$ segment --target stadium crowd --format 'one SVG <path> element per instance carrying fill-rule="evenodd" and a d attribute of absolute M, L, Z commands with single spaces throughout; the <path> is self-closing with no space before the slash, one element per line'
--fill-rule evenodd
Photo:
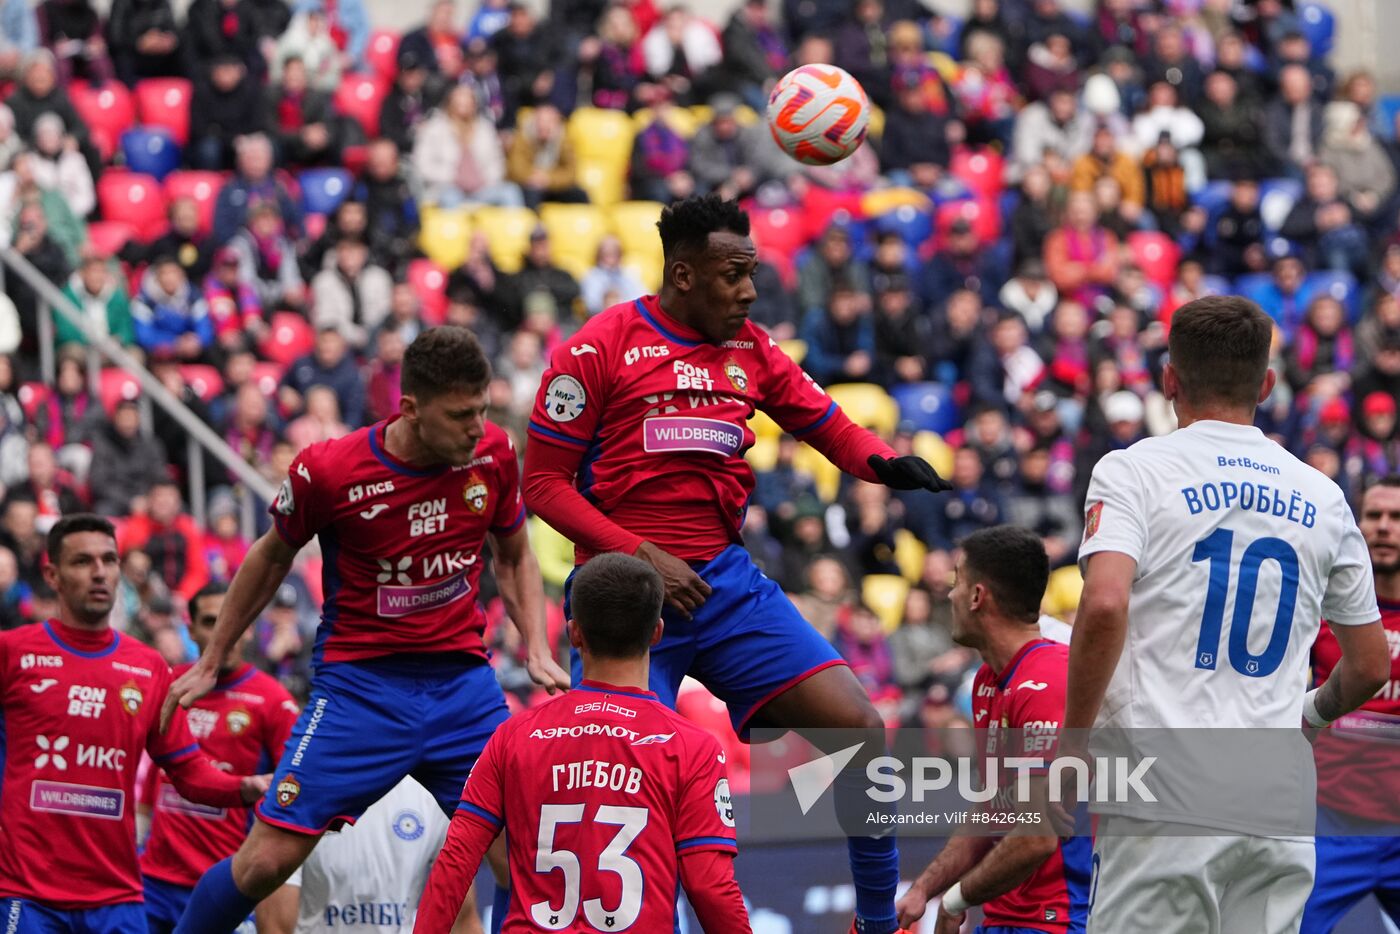
<path fill-rule="evenodd" d="M 1196 296 L 1233 290 L 1256 300 L 1276 321 L 1278 386 L 1261 411 L 1261 428 L 1354 494 L 1365 479 L 1400 468 L 1400 161 L 1395 100 L 1379 98 L 1373 77 L 1329 68 L 1331 14 L 1318 4 L 1280 0 L 1102 0 L 1085 16 L 1049 0 L 975 0 L 965 21 L 906 0 L 746 0 L 725 23 L 651 0 L 557 0 L 544 18 L 519 2 L 433 3 L 425 24 L 401 36 L 373 30 L 362 0 L 195 0 L 181 23 L 168 0 L 115 0 L 105 22 L 86 0 L 0 1 L 0 234 L 80 308 L 89 325 L 140 355 L 164 384 L 275 485 L 299 449 L 395 413 L 402 349 L 423 329 L 444 321 L 471 327 L 495 361 L 491 416 L 524 448 L 524 427 L 551 349 L 590 315 L 658 285 L 657 202 L 714 190 L 748 205 L 762 261 L 753 315 L 855 418 L 929 458 L 957 489 L 940 498 L 851 481 L 760 417 L 744 544 L 853 666 L 892 721 L 942 724 L 958 719 L 976 660 L 948 638 L 951 551 L 970 532 L 1009 520 L 1042 534 L 1056 569 L 1046 612 L 1073 621 L 1084 490 L 1098 457 L 1173 426 L 1158 384 L 1172 310 Z M 207 528 L 191 519 L 185 434 L 157 407 L 147 435 L 129 381 L 113 370 L 90 392 L 83 332 L 58 316 L 56 379 L 39 383 L 39 297 L 7 274 L 0 332 L 0 627 L 49 617 L 54 599 L 39 577 L 43 534 L 61 513 L 87 508 L 119 519 L 124 563 L 118 623 L 178 663 L 194 652 L 181 622 L 183 603 L 210 579 L 227 579 L 249 548 L 238 523 L 241 487 L 211 458 Z M 773 81 L 795 64 L 822 61 L 850 70 L 877 106 L 867 142 L 846 162 L 807 168 L 783 156 L 760 117 Z M 258 626 L 258 659 L 295 691 L 304 689 L 321 589 L 314 558 L 283 587 Z M 536 521 L 532 534 L 555 597 L 573 561 L 568 544 Z M 513 660 L 512 627 L 493 626 L 503 681 L 529 703 L 530 680 Z"/>

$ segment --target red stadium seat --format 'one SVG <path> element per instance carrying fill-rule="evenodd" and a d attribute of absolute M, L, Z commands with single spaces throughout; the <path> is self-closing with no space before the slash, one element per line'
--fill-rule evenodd
<path fill-rule="evenodd" d="M 408 268 L 408 282 L 413 288 L 419 299 L 423 316 L 426 322 L 432 325 L 438 325 L 444 322 L 448 302 L 446 292 L 447 277 L 443 270 L 426 257 L 410 261 Z"/>
<path fill-rule="evenodd" d="M 270 399 L 274 397 L 286 368 L 283 364 L 271 361 L 260 361 L 254 364 L 251 380 L 265 396 Z"/>
<path fill-rule="evenodd" d="M 807 225 L 809 237 L 818 238 L 835 218 L 846 220 L 860 220 L 865 216 L 862 206 L 862 192 L 837 192 L 811 183 L 802 199 L 802 209 Z"/>
<path fill-rule="evenodd" d="M 47 385 L 41 382 L 26 382 L 21 385 L 18 392 L 18 399 L 27 420 L 32 423 L 36 420 L 40 407 L 50 398 L 51 390 Z"/>
<path fill-rule="evenodd" d="M 1175 278 L 1180 257 L 1180 249 L 1170 237 L 1158 231 L 1136 231 L 1128 235 L 1128 244 L 1136 264 L 1149 281 L 1165 289 L 1170 287 Z"/>
<path fill-rule="evenodd" d="M 111 257 L 117 254 L 121 249 L 135 234 L 135 229 L 132 225 L 120 220 L 90 222 L 87 227 L 88 243 L 97 255 L 103 257 Z"/>
<path fill-rule="evenodd" d="M 106 412 L 111 415 L 120 401 L 134 399 L 140 395 L 140 383 L 132 376 L 121 368 L 110 367 L 102 370 L 99 388 L 99 397 Z"/>
<path fill-rule="evenodd" d="M 750 211 L 752 237 L 759 253 L 760 258 L 775 265 L 783 276 L 785 284 L 791 285 L 790 277 L 794 275 L 794 258 L 798 251 L 807 244 L 810 232 L 801 212 L 784 208 L 756 209 Z"/>
<path fill-rule="evenodd" d="M 99 179 L 97 185 L 98 202 L 104 219 L 122 221 L 132 226 L 136 237 L 147 242 L 160 235 L 166 227 L 166 199 L 161 187 L 152 177 L 135 173 L 107 171 Z"/>
<path fill-rule="evenodd" d="M 371 34 L 366 51 L 366 58 L 371 71 L 385 82 L 392 82 L 398 74 L 397 56 L 401 37 L 395 32 L 384 30 L 376 30 Z"/>
<path fill-rule="evenodd" d="M 300 315 L 292 312 L 278 312 L 273 315 L 270 322 L 269 334 L 260 347 L 263 356 L 282 365 L 284 368 L 311 351 L 315 341 L 314 331 L 308 321 Z"/>
<path fill-rule="evenodd" d="M 955 220 L 964 219 L 969 221 L 980 242 L 988 246 L 1000 236 L 1001 224 L 999 206 L 995 201 L 961 200 L 944 203 L 937 208 L 935 242 L 941 245 L 949 229 Z"/>
<path fill-rule="evenodd" d="M 121 135 L 136 123 L 135 104 L 128 89 L 121 82 L 110 81 L 100 87 L 92 87 L 84 82 L 74 81 L 68 89 L 71 100 L 76 111 L 89 128 L 90 135 L 104 162 L 110 160 L 116 149 Z"/>
<path fill-rule="evenodd" d="M 182 78 L 150 78 L 138 82 L 136 86 L 136 100 L 141 123 L 166 127 L 176 142 L 182 147 L 189 143 L 192 82 Z"/>
<path fill-rule="evenodd" d="M 974 150 L 960 146 L 953 154 L 950 166 L 951 174 L 965 184 L 978 197 L 984 199 L 997 199 L 1003 190 L 1004 158 L 993 149 L 987 148 Z"/>
<path fill-rule="evenodd" d="M 213 219 L 218 195 L 224 183 L 224 178 L 220 173 L 209 171 L 176 171 L 167 176 L 164 182 L 164 188 L 168 203 L 182 197 L 189 197 L 195 201 L 199 211 L 199 229 L 206 233 L 212 229 Z"/>
<path fill-rule="evenodd" d="M 223 390 L 224 386 L 222 377 L 218 369 L 212 366 L 203 364 L 187 364 L 180 367 L 181 375 L 188 386 L 207 403 L 219 395 Z"/>
<path fill-rule="evenodd" d="M 377 76 L 358 73 L 349 73 L 344 76 L 334 95 L 334 105 L 337 112 L 356 120 L 371 139 L 378 136 L 380 108 L 387 91 L 387 84 Z"/>

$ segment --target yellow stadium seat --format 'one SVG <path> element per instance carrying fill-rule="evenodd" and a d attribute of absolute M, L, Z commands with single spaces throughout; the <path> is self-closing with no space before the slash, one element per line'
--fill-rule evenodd
<path fill-rule="evenodd" d="M 697 128 L 713 121 L 713 109 L 708 105 L 703 104 L 690 106 L 689 112 L 696 122 Z M 735 111 L 735 117 L 740 126 L 750 126 L 758 121 L 759 115 L 754 109 L 745 104 L 740 104 Z"/>
<path fill-rule="evenodd" d="M 644 201 L 625 201 L 609 206 L 608 211 L 613 231 L 618 237 L 625 252 L 653 254 L 659 258 L 661 254 L 661 242 L 656 225 L 664 206 L 660 202 Z"/>
<path fill-rule="evenodd" d="M 961 68 L 954 58 L 943 52 L 931 52 L 928 56 L 930 62 L 943 78 L 949 85 L 957 83 L 961 77 Z"/>
<path fill-rule="evenodd" d="M 794 456 L 794 466 L 799 470 L 812 476 L 819 496 L 826 503 L 834 502 L 838 494 L 841 480 L 841 471 L 816 450 L 805 444 L 799 444 Z"/>
<path fill-rule="evenodd" d="M 880 620 L 886 633 L 894 632 L 902 622 L 905 603 L 910 586 L 909 582 L 897 575 L 881 574 L 866 575 L 862 582 L 862 600 L 876 615 Z"/>
<path fill-rule="evenodd" d="M 872 105 L 869 110 L 867 136 L 877 141 L 882 138 L 885 124 L 885 116 L 884 111 L 880 108 Z"/>
<path fill-rule="evenodd" d="M 902 576 L 911 583 L 916 583 L 921 579 L 927 548 L 913 533 L 906 529 L 897 529 L 894 536 L 895 540 L 894 560 L 899 567 Z"/>
<path fill-rule="evenodd" d="M 569 139 L 579 160 L 602 161 L 625 165 L 630 159 L 635 127 L 632 118 L 622 111 L 585 107 L 575 110 L 569 119 L 567 129 Z"/>
<path fill-rule="evenodd" d="M 898 405 L 879 385 L 866 383 L 832 385 L 828 390 L 829 395 L 856 424 L 869 428 L 886 437 L 893 435 L 899 419 Z"/>
<path fill-rule="evenodd" d="M 441 268 L 447 270 L 457 269 L 468 256 L 472 227 L 470 208 L 443 209 L 425 206 L 421 212 L 419 245 L 425 255 Z"/>
<path fill-rule="evenodd" d="M 663 273 L 662 264 L 659 256 L 655 257 L 624 252 L 621 264 L 623 268 L 635 275 L 650 294 L 655 294 L 659 291 Z"/>
<path fill-rule="evenodd" d="M 688 139 L 692 137 L 701 125 L 691 110 L 687 108 L 671 106 L 667 109 L 663 118 L 665 122 L 671 129 L 684 138 Z M 644 108 L 633 113 L 634 130 L 638 134 L 652 123 L 655 118 L 655 111 L 650 108 Z"/>
<path fill-rule="evenodd" d="M 776 440 L 783 433 L 781 427 L 761 410 L 756 410 L 749 420 L 749 426 L 759 438 L 763 438 Z"/>
<path fill-rule="evenodd" d="M 794 338 L 780 341 L 778 343 L 779 348 L 795 363 L 800 365 L 807 354 L 808 346 L 806 342 L 800 339 Z"/>
<path fill-rule="evenodd" d="M 539 214 L 541 223 L 549 233 L 553 258 L 559 265 L 578 278 L 595 265 L 599 243 L 608 232 L 608 220 L 599 208 L 590 204 L 564 204 L 546 203 L 541 206 Z"/>
<path fill-rule="evenodd" d="M 1083 580 L 1079 569 L 1075 564 L 1058 569 L 1051 573 L 1043 601 L 1042 608 L 1045 613 L 1068 622 L 1072 620 L 1079 604 L 1083 588 Z"/>
<path fill-rule="evenodd" d="M 530 544 L 537 558 L 544 583 L 553 592 L 562 593 L 565 581 L 574 568 L 575 560 L 573 543 L 537 516 L 532 516 L 529 521 Z"/>
<path fill-rule="evenodd" d="M 585 191 L 593 204 L 604 207 L 618 203 L 624 198 L 627 167 L 626 161 L 616 164 L 606 159 L 590 158 L 579 160 L 576 176 L 578 185 Z"/>
<path fill-rule="evenodd" d="M 762 471 L 771 470 L 776 463 L 778 452 L 778 444 L 775 437 L 757 436 L 754 444 L 746 453 L 746 459 L 754 471 Z"/>
<path fill-rule="evenodd" d="M 538 223 L 537 215 L 527 208 L 487 206 L 477 209 L 472 218 L 476 227 L 486 233 L 490 255 L 496 266 L 504 273 L 515 273 L 521 268 L 531 233 Z"/>
<path fill-rule="evenodd" d="M 921 192 L 911 188 L 884 188 L 868 192 L 862 198 L 862 210 L 868 217 L 878 217 L 904 206 L 911 206 L 921 211 L 932 211 L 934 206 L 930 198 Z"/>
<path fill-rule="evenodd" d="M 929 431 L 916 432 L 913 443 L 914 453 L 926 461 L 944 478 L 950 477 L 953 469 L 954 451 L 937 433 Z"/>

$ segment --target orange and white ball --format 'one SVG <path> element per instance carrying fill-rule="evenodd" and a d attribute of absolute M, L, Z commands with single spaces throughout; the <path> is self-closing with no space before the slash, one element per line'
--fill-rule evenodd
<path fill-rule="evenodd" d="M 866 135 L 871 104 L 863 88 L 849 73 L 840 68 L 825 64 L 810 64 L 798 67 L 781 78 L 771 91 L 766 116 L 771 133 L 781 148 L 799 162 L 811 165 L 829 165 L 850 156 L 860 145 Z"/>

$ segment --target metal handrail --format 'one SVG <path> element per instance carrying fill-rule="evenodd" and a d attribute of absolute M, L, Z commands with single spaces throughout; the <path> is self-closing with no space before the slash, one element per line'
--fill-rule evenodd
<path fill-rule="evenodd" d="M 170 393 L 146 367 L 109 336 L 97 333 L 78 306 L 12 247 L 0 248 L 0 261 L 23 280 L 39 296 L 39 337 L 43 376 L 50 382 L 54 379 L 52 314 L 56 313 L 84 333 L 90 347 L 138 381 L 146 398 L 158 405 L 188 433 L 191 470 L 191 507 L 195 518 L 203 524 L 206 496 L 202 457 L 192 456 L 201 448 L 210 453 L 243 483 L 249 494 L 269 503 L 275 498 L 276 488 L 233 450 L 226 441 L 201 420 L 182 402 Z M 253 499 L 245 495 L 242 515 L 245 534 L 249 534 L 253 516 Z"/>

